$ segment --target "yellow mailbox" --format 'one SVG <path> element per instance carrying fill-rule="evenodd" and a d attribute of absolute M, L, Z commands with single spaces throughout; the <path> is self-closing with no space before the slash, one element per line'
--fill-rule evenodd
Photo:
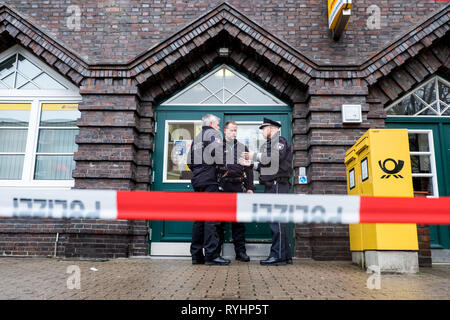
<path fill-rule="evenodd" d="M 345 162 L 347 174 L 347 186 L 348 194 L 355 195 L 387 197 L 413 197 L 413 191 L 408 134 L 407 129 L 369 129 L 346 153 Z M 415 224 L 404 224 L 370 223 L 372 224 L 349 225 L 350 239 L 350 249 L 355 262 L 362 264 L 368 259 L 364 252 L 384 252 L 391 251 L 401 252 L 418 250 L 417 228 Z"/>

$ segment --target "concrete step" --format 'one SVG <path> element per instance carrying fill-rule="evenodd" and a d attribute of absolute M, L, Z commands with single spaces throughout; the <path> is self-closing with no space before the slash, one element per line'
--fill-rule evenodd
<path fill-rule="evenodd" d="M 450 263 L 450 250 L 448 249 L 432 249 L 431 251 L 432 259 L 432 263 Z"/>
<path fill-rule="evenodd" d="M 155 257 L 190 257 L 190 243 L 186 242 L 152 242 L 150 256 Z M 269 257 L 268 256 L 270 252 L 271 243 L 265 243 L 263 244 L 259 243 L 246 243 L 246 250 L 251 259 L 256 259 Z M 230 259 L 234 259 L 235 257 L 234 247 L 232 243 L 224 243 L 222 251 L 222 256 Z"/>

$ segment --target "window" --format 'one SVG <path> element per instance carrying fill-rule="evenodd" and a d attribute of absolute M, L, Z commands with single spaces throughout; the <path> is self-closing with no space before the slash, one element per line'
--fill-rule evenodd
<path fill-rule="evenodd" d="M 77 151 L 77 146 L 75 142 L 75 138 L 79 131 L 76 125 L 76 120 L 80 115 L 77 104 L 64 104 L 52 103 L 50 104 L 42 104 L 36 151 L 36 157 L 34 175 L 34 179 L 39 180 L 72 180 L 71 173 L 75 167 L 75 163 L 73 159 L 73 153 Z"/>
<path fill-rule="evenodd" d="M 81 116 L 77 106 L 81 99 L 77 87 L 55 72 L 31 54 L 19 46 L 15 46 L 0 54 L 0 187 L 44 187 L 69 188 L 73 186 L 72 172 L 75 166 L 73 155 L 78 149 L 74 139 L 79 132 L 75 121 Z"/>
<path fill-rule="evenodd" d="M 281 101 L 250 81 L 227 66 L 223 65 L 213 71 L 162 104 L 163 105 L 256 105 L 260 106 L 265 105 L 287 105 Z"/>
<path fill-rule="evenodd" d="M 202 122 L 197 120 L 167 120 L 165 124 L 164 156 L 163 177 L 163 183 L 190 183 L 192 174 L 187 165 L 187 155 L 191 147 L 193 139 L 202 131 Z M 267 140 L 263 138 L 260 128 L 261 122 L 255 121 L 236 121 L 238 128 L 236 139 L 251 150 L 260 150 L 261 146 Z M 257 184 L 258 182 L 259 173 L 254 170 L 254 183 Z"/>
<path fill-rule="evenodd" d="M 5 180 L 16 180 L 21 179 L 25 154 L 29 120 L 31 107 L 31 104 L 27 103 L 13 103 L 11 104 L 0 104 L 0 179 Z"/>
<path fill-rule="evenodd" d="M 0 89 L 17 89 L 22 90 L 35 89 L 46 89 L 63 90 L 68 89 L 60 83 L 19 53 L 15 53 L 0 64 Z"/>
<path fill-rule="evenodd" d="M 415 196 L 438 197 L 438 190 L 436 168 L 434 153 L 433 135 L 431 130 L 408 130 L 410 152 L 412 172 L 414 194 Z"/>
<path fill-rule="evenodd" d="M 187 155 L 190 149 L 193 139 L 202 131 L 202 121 L 176 120 L 166 121 L 165 130 L 166 128 L 165 137 L 163 179 L 164 183 L 170 182 L 171 183 L 189 183 L 192 176 L 192 173 L 187 166 Z"/>
<path fill-rule="evenodd" d="M 450 83 L 437 75 L 430 80 L 421 85 L 410 93 L 395 102 L 386 108 L 387 116 L 433 116 L 435 117 L 450 116 Z"/>
<path fill-rule="evenodd" d="M 263 137 L 262 132 L 259 128 L 262 122 L 254 121 L 236 121 L 238 127 L 236 139 L 244 145 L 250 150 L 261 150 L 261 146 L 268 141 Z M 259 184 L 259 175 L 260 175 L 258 171 L 253 171 L 254 175 L 254 185 Z M 282 128 L 280 128 L 280 136 L 282 133 Z"/>

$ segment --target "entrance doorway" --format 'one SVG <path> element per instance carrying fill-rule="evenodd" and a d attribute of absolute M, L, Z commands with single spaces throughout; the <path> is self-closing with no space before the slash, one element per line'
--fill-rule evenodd
<path fill-rule="evenodd" d="M 157 128 L 155 138 L 155 150 L 153 154 L 153 177 L 152 190 L 169 191 L 194 192 L 190 182 L 191 174 L 186 165 L 186 156 L 193 139 L 202 129 L 201 119 L 206 114 L 211 113 L 220 118 L 221 132 L 225 123 L 230 120 L 236 121 L 238 125 L 237 139 L 252 150 L 256 150 L 264 142 L 259 126 L 265 116 L 282 123 L 281 134 L 291 142 L 291 108 L 286 104 L 227 66 L 220 66 L 187 88 L 156 108 L 156 116 Z M 184 221 L 150 221 L 151 230 L 150 255 L 177 256 L 190 256 L 189 248 L 191 240 L 192 222 Z M 246 231 L 247 253 L 251 256 L 263 257 L 269 254 L 271 239 L 271 234 L 268 224 L 262 223 L 246 223 Z M 225 243 L 223 251 L 223 256 L 233 256 L 234 250 L 231 237 L 231 224 L 227 223 L 225 233 Z M 292 248 L 294 250 L 293 227 L 291 224 L 288 228 Z M 256 192 L 263 192 L 263 187 L 258 184 L 256 172 L 255 179 Z M 194 100 L 194 94 L 200 95 L 199 99 L 203 99 L 203 103 Z M 253 86 L 242 92 L 248 85 Z M 182 96 L 186 101 L 191 103 L 183 103 Z M 247 98 L 251 100 L 255 104 L 250 104 Z M 226 103 L 235 98 L 231 103 Z M 217 84 L 213 80 L 221 82 Z"/>

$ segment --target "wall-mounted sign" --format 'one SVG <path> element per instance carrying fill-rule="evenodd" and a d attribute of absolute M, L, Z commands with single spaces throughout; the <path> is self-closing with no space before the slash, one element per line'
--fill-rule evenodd
<path fill-rule="evenodd" d="M 307 184 L 308 182 L 307 176 L 306 173 L 306 169 L 305 167 L 301 167 L 299 168 L 299 172 L 298 183 L 301 184 Z"/>
<path fill-rule="evenodd" d="M 360 105 L 344 105 L 346 104 L 342 105 L 342 122 L 345 123 L 361 123 L 362 121 L 362 110 L 361 112 L 362 106 Z"/>
<path fill-rule="evenodd" d="M 351 189 L 355 188 L 355 172 L 354 168 L 349 171 L 349 188 Z"/>
<path fill-rule="evenodd" d="M 298 183 L 301 184 L 307 184 L 307 176 L 299 176 L 298 179 Z"/>
<path fill-rule="evenodd" d="M 368 179 L 369 178 L 368 165 L 368 159 L 366 158 L 361 161 L 361 180 L 364 181 Z"/>
<path fill-rule="evenodd" d="M 338 40 L 344 31 L 347 27 L 350 17 L 352 4 L 351 0 L 328 0 L 328 21 L 329 29 L 333 31 L 333 36 L 334 40 Z"/>

